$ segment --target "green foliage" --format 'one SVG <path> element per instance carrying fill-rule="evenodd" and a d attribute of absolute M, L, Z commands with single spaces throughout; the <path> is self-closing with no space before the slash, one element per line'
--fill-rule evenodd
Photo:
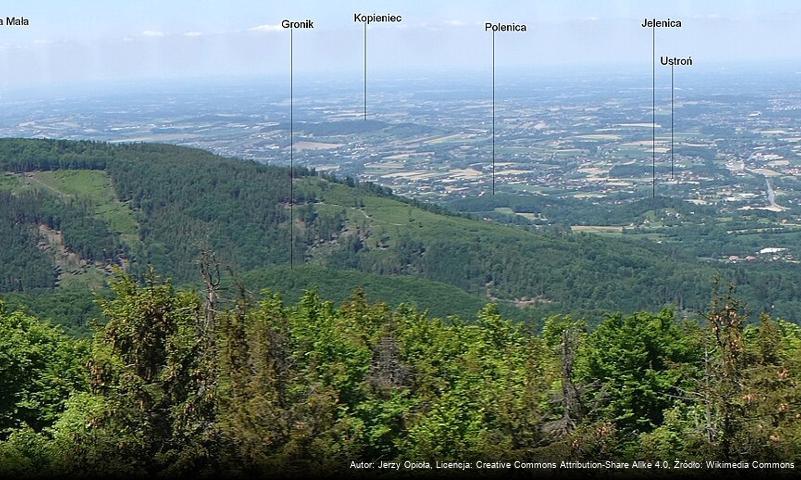
<path fill-rule="evenodd" d="M 537 232 L 449 214 L 442 208 L 399 198 L 379 186 L 321 176 L 296 168 L 294 240 L 290 248 L 287 169 L 221 157 L 199 150 L 165 145 L 100 143 L 23 139 L 0 139 L 0 168 L 18 175 L 4 179 L 0 207 L 0 237 L 11 247 L 0 253 L 0 290 L 23 291 L 55 287 L 53 260 L 38 249 L 37 223 L 62 231 L 66 246 L 86 260 L 102 264 L 83 280 L 102 280 L 101 268 L 109 264 L 123 265 L 140 279 L 151 265 L 180 284 L 195 280 L 199 253 L 209 249 L 217 252 L 224 265 L 239 274 L 286 267 L 291 247 L 296 261 L 335 271 L 345 269 L 389 277 L 416 277 L 453 286 L 451 298 L 473 298 L 468 307 L 460 307 L 461 300 L 431 305 L 420 282 L 399 281 L 397 294 L 380 287 L 382 299 L 394 304 L 414 298 L 420 307 L 439 315 L 472 312 L 485 298 L 497 302 L 509 317 L 511 309 L 526 308 L 526 317 L 565 313 L 597 319 L 610 310 L 628 312 L 674 305 L 681 310 L 701 311 L 706 305 L 706 284 L 715 273 L 721 273 L 741 285 L 740 292 L 757 313 L 770 308 L 794 320 L 799 272 L 794 267 L 735 267 L 698 262 L 696 253 L 674 245 L 560 232 Z M 659 212 L 706 215 L 707 210 L 673 199 L 659 198 L 601 211 L 596 207 L 580 210 L 575 202 L 528 197 L 503 195 L 462 201 L 457 207 L 483 214 L 484 209 L 510 208 L 514 211 L 583 216 L 595 223 L 633 217 L 645 221 Z M 321 288 L 342 278 L 322 271 Z M 342 299 L 344 289 L 325 295 Z M 294 298 L 299 292 L 286 290 Z"/>
<path fill-rule="evenodd" d="M 70 339 L 60 329 L 41 323 L 34 318 L 19 312 L 10 313 L 6 311 L 4 303 L 0 302 L 0 437 L 4 436 L 8 429 L 25 426 L 38 429 L 51 425 L 63 410 L 68 395 L 73 391 L 83 389 L 86 384 L 83 367 L 86 357 L 86 347 L 83 342 Z"/>
<path fill-rule="evenodd" d="M 47 193 L 36 191 L 31 193 L 13 194 L 0 192 L 0 217 L 5 221 L 18 223 L 35 227 L 41 224 L 63 233 L 65 245 L 85 259 L 110 262 L 125 254 L 125 249 L 119 240 L 103 221 L 95 217 L 91 205 L 76 201 L 67 201 Z"/>
<path fill-rule="evenodd" d="M 368 274 L 357 270 L 326 268 L 314 265 L 304 265 L 291 268 L 284 266 L 255 270 L 242 275 L 240 280 L 254 290 L 266 289 L 280 293 L 287 302 L 294 302 L 300 299 L 305 291 L 315 290 L 323 297 L 338 303 L 345 301 L 354 290 L 362 287 L 369 298 L 386 302 L 389 306 L 397 306 L 401 304 L 413 305 L 422 311 L 428 311 L 431 316 L 442 317 L 454 315 L 464 319 L 473 319 L 486 301 L 478 295 L 472 295 L 454 286 L 413 276 Z M 527 312 L 507 304 L 499 307 L 505 317 L 517 320 L 528 320 L 532 316 Z"/>
<path fill-rule="evenodd" d="M 676 319 L 672 311 L 609 316 L 592 330 L 566 316 L 546 319 L 542 334 L 504 318 L 493 304 L 481 309 L 475 322 L 431 318 L 411 307 L 369 303 L 360 289 L 338 307 L 309 291 L 292 306 L 267 291 L 257 302 L 243 292 L 224 309 L 211 294 L 205 305 L 194 292 L 181 291 L 149 274 L 143 285 L 124 275 L 112 282 L 113 296 L 99 301 L 107 323 L 96 334 L 90 348 L 21 313 L 2 313 L 0 354 L 9 368 L 1 369 L 3 417 L 7 431 L 0 443 L 0 473 L 18 475 L 34 466 L 45 475 L 173 475 L 225 473 L 252 476 L 286 473 L 344 472 L 351 460 L 425 459 L 430 460 L 520 459 L 577 460 L 657 458 L 800 461 L 801 328 L 765 317 L 759 325 L 744 327 L 737 302 L 730 298 L 712 303 L 706 326 Z M 21 364 L 38 365 L 34 375 L 21 374 Z"/>
<path fill-rule="evenodd" d="M 801 330 L 797 325 L 767 317 L 753 326 L 733 296 L 714 300 L 703 324 L 679 320 L 673 311 L 608 314 L 593 328 L 601 310 L 631 311 L 674 303 L 697 309 L 704 303 L 706 279 L 715 269 L 657 245 L 579 235 L 542 234 L 451 215 L 399 199 L 379 187 L 312 177 L 311 172 L 298 170 L 295 225 L 288 225 L 286 170 L 218 157 L 202 151 L 161 145 L 111 145 L 88 142 L 0 140 L 0 164 L 6 171 L 35 173 L 49 188 L 22 188 L 18 178 L 0 184 L 0 240 L 8 241 L 0 256 L 0 289 L 22 291 L 7 297 L 14 310 L 0 308 L 0 472 L 15 476 L 36 466 L 43 474 L 126 475 L 340 471 L 350 460 L 519 458 L 523 459 L 678 458 L 801 460 Z M 40 225 L 62 231 L 67 248 L 99 263 L 127 263 L 131 273 L 111 281 L 111 293 L 92 307 L 92 295 L 82 289 L 36 292 L 55 286 L 53 265 L 37 246 Z M 243 274 L 246 287 L 287 291 L 290 303 L 269 292 L 254 300 L 243 286 L 238 297 L 218 299 L 218 290 L 201 295 L 156 278 L 146 264 L 153 263 L 181 284 L 195 280 L 198 254 L 208 247 L 219 252 L 224 264 Z M 792 299 L 798 272 L 779 269 L 769 272 L 732 271 L 750 297 Z M 68 317 L 100 320 L 92 344 L 72 339 L 32 315 L 57 323 Z M 132 233 L 100 210 L 110 202 L 131 209 L 140 242 L 122 238 Z M 296 229 L 294 253 L 308 265 L 286 269 L 289 228 Z M 520 318 L 513 305 L 529 306 L 524 316 L 530 320 L 547 314 L 541 334 Z M 498 300 L 474 315 L 486 297 Z M 367 294 L 389 303 L 369 304 Z M 231 291 L 233 282 L 225 281 L 220 291 Z M 316 284 L 320 293 L 300 292 Z"/>
<path fill-rule="evenodd" d="M 33 293 L 11 293 L 0 296 L 6 302 L 9 311 L 22 311 L 38 318 L 63 327 L 66 332 L 75 337 L 86 337 L 91 335 L 91 325 L 102 320 L 102 313 L 95 300 L 99 293 L 93 292 L 85 288 L 62 288 L 50 291 Z"/>
<path fill-rule="evenodd" d="M 586 346 L 586 365 L 582 374 L 586 383 L 597 379 L 605 388 L 597 391 L 598 416 L 612 420 L 621 430 L 647 431 L 662 423 L 664 410 L 671 406 L 682 385 L 680 381 L 685 372 L 676 366 L 696 364 L 700 356 L 699 350 L 686 338 L 691 328 L 683 328 L 675 321 L 673 311 L 664 311 L 657 315 L 642 313 L 628 316 L 616 315 L 605 319 L 588 338 Z"/>
<path fill-rule="evenodd" d="M 3 195 L 0 191 L 0 245 L 3 245 L 0 249 L 0 291 L 21 291 L 40 288 L 50 288 L 54 286 L 56 278 L 53 266 L 46 254 L 37 248 L 38 237 L 33 226 L 14 222 L 10 217 L 3 215 Z"/>
<path fill-rule="evenodd" d="M 133 212 L 128 205 L 119 201 L 111 181 L 106 172 L 98 170 L 58 170 L 38 172 L 34 178 L 48 189 L 68 200 L 75 199 L 85 202 L 89 205 L 95 215 L 106 223 L 111 231 L 119 235 L 124 240 L 136 239 L 138 227 L 137 222 Z"/>
<path fill-rule="evenodd" d="M 91 428 L 80 427 L 80 423 L 72 422 L 65 429 L 71 444 L 68 468 L 80 470 L 87 468 L 103 471 L 109 468 L 125 473 L 155 469 L 180 473 L 189 469 L 201 469 L 208 458 L 207 442 L 213 442 L 214 430 L 208 421 L 214 411 L 208 381 L 214 369 L 203 349 L 209 347 L 204 341 L 202 328 L 197 321 L 200 308 L 199 299 L 193 293 L 176 293 L 170 285 L 161 283 L 151 276 L 146 286 L 140 287 L 128 277 L 120 277 L 112 283 L 113 298 L 100 302 L 108 323 L 95 339 L 89 364 L 91 395 L 72 404 L 65 416 L 73 415 Z M 98 443 L 102 456 L 93 446 Z M 79 429 L 75 431 L 69 428 L 77 425 Z"/>

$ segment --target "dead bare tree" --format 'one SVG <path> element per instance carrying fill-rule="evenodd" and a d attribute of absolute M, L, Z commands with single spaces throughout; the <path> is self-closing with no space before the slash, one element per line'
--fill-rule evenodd
<path fill-rule="evenodd" d="M 561 355 L 562 359 L 562 382 L 563 404 L 563 421 L 565 426 L 568 431 L 572 431 L 580 421 L 583 415 L 582 407 L 578 390 L 573 380 L 573 372 L 576 353 L 578 346 L 578 337 L 577 332 L 573 329 L 565 329 L 562 333 Z"/>
<path fill-rule="evenodd" d="M 581 400 L 581 391 L 574 381 L 574 364 L 579 345 L 579 332 L 575 327 L 565 328 L 561 333 L 561 341 L 559 347 L 559 354 L 561 362 L 561 395 L 554 401 L 562 406 L 562 418 L 546 423 L 542 429 L 547 433 L 562 436 L 574 431 L 586 413 Z"/>
<path fill-rule="evenodd" d="M 219 302 L 219 294 L 221 287 L 221 279 L 220 264 L 212 250 L 202 250 L 200 260 L 200 268 L 201 276 L 205 289 L 204 316 L 204 323 L 201 328 L 204 334 L 209 335 L 214 327 L 215 323 L 216 309 Z"/>
<path fill-rule="evenodd" d="M 743 378 L 743 357 L 745 352 L 743 342 L 743 328 L 747 317 L 742 304 L 734 297 L 734 287 L 730 286 L 726 295 L 721 298 L 716 282 L 711 308 L 706 317 L 711 328 L 718 357 L 716 368 L 706 374 L 712 375 L 711 392 L 716 401 L 720 424 L 718 435 L 721 449 L 726 458 L 731 458 L 734 453 L 733 440 L 739 428 L 738 422 L 742 416 L 742 407 L 738 400 L 744 391 Z"/>
<path fill-rule="evenodd" d="M 388 330 L 381 338 L 378 345 L 375 348 L 369 378 L 371 385 L 378 390 L 384 392 L 388 392 L 406 385 L 409 374 L 409 369 L 402 361 L 400 357 L 400 348 L 396 338 L 394 320 L 388 326 Z"/>

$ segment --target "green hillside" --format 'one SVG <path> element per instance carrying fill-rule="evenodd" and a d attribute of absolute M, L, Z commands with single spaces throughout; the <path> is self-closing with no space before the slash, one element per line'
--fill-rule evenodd
<path fill-rule="evenodd" d="M 348 299 L 354 291 L 361 288 L 370 299 L 382 299 L 391 306 L 398 306 L 404 304 L 428 311 L 431 315 L 443 318 L 450 316 L 458 316 L 463 319 L 472 319 L 486 303 L 486 299 L 468 293 L 451 285 L 410 276 L 371 274 L 349 269 L 333 269 L 310 265 L 304 265 L 291 269 L 287 266 L 281 266 L 255 270 L 242 275 L 240 281 L 247 286 L 256 285 L 263 289 L 282 292 L 283 298 L 292 302 L 298 301 L 307 291 L 315 291 L 321 296 L 338 304 Z M 518 320 L 530 319 L 530 315 L 510 303 L 501 302 L 498 308 L 505 316 Z"/>
<path fill-rule="evenodd" d="M 224 158 L 200 150 L 166 145 L 6 139 L 0 141 L 0 241 L 9 246 L 0 253 L 0 291 L 24 293 L 31 299 L 62 287 L 99 289 L 115 265 L 141 277 L 151 267 L 180 284 L 197 284 L 201 251 L 213 250 L 226 271 L 252 279 L 248 289 L 277 288 L 296 296 L 302 288 L 318 285 L 332 298 L 342 298 L 342 292 L 362 284 L 379 299 L 394 304 L 407 300 L 438 314 L 458 313 L 462 315 L 491 300 L 532 320 L 553 312 L 569 312 L 595 317 L 606 311 L 631 311 L 675 305 L 681 310 L 698 311 L 706 305 L 710 281 L 717 273 L 734 281 L 753 312 L 767 310 L 793 320 L 798 310 L 801 274 L 790 268 L 732 267 L 703 263 L 677 245 L 563 232 L 536 233 L 514 226 L 449 214 L 440 208 L 396 197 L 381 187 L 334 179 L 296 168 L 292 246 L 297 264 L 319 268 L 285 278 L 307 278 L 295 284 L 268 272 L 288 264 L 290 243 L 288 169 Z"/>

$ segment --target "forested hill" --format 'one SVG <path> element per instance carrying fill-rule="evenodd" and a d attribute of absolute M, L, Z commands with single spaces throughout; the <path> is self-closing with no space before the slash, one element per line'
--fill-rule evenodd
<path fill-rule="evenodd" d="M 711 280 L 717 272 L 734 281 L 753 312 L 771 308 L 774 313 L 794 320 L 793 312 L 801 311 L 798 295 L 801 275 L 794 270 L 721 267 L 698 262 L 674 246 L 670 248 L 651 243 L 573 234 L 538 234 L 485 221 L 446 214 L 435 207 L 399 199 L 380 187 L 322 177 L 302 168 L 295 171 L 293 258 L 309 267 L 289 269 L 289 170 L 220 156 L 199 150 L 165 145 L 143 144 L 116 145 L 84 141 L 5 139 L 0 142 L 0 239 L 0 292 L 22 292 L 25 299 L 59 290 L 102 286 L 114 264 L 140 276 L 150 266 L 180 284 L 198 282 L 198 261 L 203 251 L 213 251 L 227 271 L 253 279 L 248 289 L 291 284 L 296 291 L 324 284 L 333 298 L 331 274 L 350 279 L 341 286 L 344 293 L 359 283 L 358 272 L 367 273 L 364 283 L 385 281 L 399 289 L 378 288 L 390 304 L 415 299 L 419 307 L 438 309 L 437 314 L 464 313 L 455 303 L 478 305 L 489 300 L 531 319 L 549 311 L 594 314 L 604 311 L 631 311 L 673 304 L 682 309 L 702 309 L 706 303 Z M 409 281 L 392 281 L 400 276 Z"/>

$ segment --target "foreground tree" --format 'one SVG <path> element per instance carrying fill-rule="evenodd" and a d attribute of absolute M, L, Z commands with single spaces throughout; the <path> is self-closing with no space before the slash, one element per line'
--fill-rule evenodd
<path fill-rule="evenodd" d="M 83 366 L 87 356 L 86 343 L 68 337 L 58 328 L 43 323 L 32 317 L 21 312 L 7 312 L 4 303 L 0 300 L 0 440 L 9 429 L 25 426 L 38 430 L 52 425 L 63 411 L 68 397 L 71 392 L 85 388 L 86 378 Z"/>
<path fill-rule="evenodd" d="M 257 301 L 242 292 L 235 301 L 176 289 L 152 276 L 141 285 L 123 275 L 113 282 L 113 297 L 100 302 L 107 323 L 99 329 L 91 345 L 71 340 L 53 328 L 21 313 L 0 313 L 0 370 L 2 419 L 7 422 L 0 441 L 0 473 L 19 476 L 34 471 L 44 474 L 140 476 L 219 473 L 255 476 L 346 471 L 350 461 L 506 459 L 578 460 L 662 458 L 793 461 L 801 460 L 801 327 L 765 317 L 758 325 L 747 325 L 742 308 L 731 295 L 712 303 L 705 325 L 677 320 L 671 311 L 608 316 L 595 330 L 565 316 L 547 319 L 542 332 L 502 318 L 493 305 L 484 308 L 474 321 L 432 318 L 405 305 L 393 310 L 382 304 L 370 304 L 360 290 L 338 307 L 310 291 L 294 306 L 267 292 Z"/>
<path fill-rule="evenodd" d="M 199 321 L 205 321 L 199 298 L 192 292 L 177 293 L 170 285 L 151 276 L 141 288 L 130 277 L 122 276 L 112 282 L 113 298 L 100 304 L 108 324 L 95 338 L 89 363 L 90 387 L 88 392 L 72 397 L 67 411 L 56 427 L 55 440 L 64 463 L 61 468 L 71 473 L 106 471 L 121 473 L 136 473 L 165 470 L 177 473 L 202 470 L 216 462 L 217 428 L 215 424 L 214 383 L 215 370 L 201 350 L 208 344 L 199 332 Z"/>

